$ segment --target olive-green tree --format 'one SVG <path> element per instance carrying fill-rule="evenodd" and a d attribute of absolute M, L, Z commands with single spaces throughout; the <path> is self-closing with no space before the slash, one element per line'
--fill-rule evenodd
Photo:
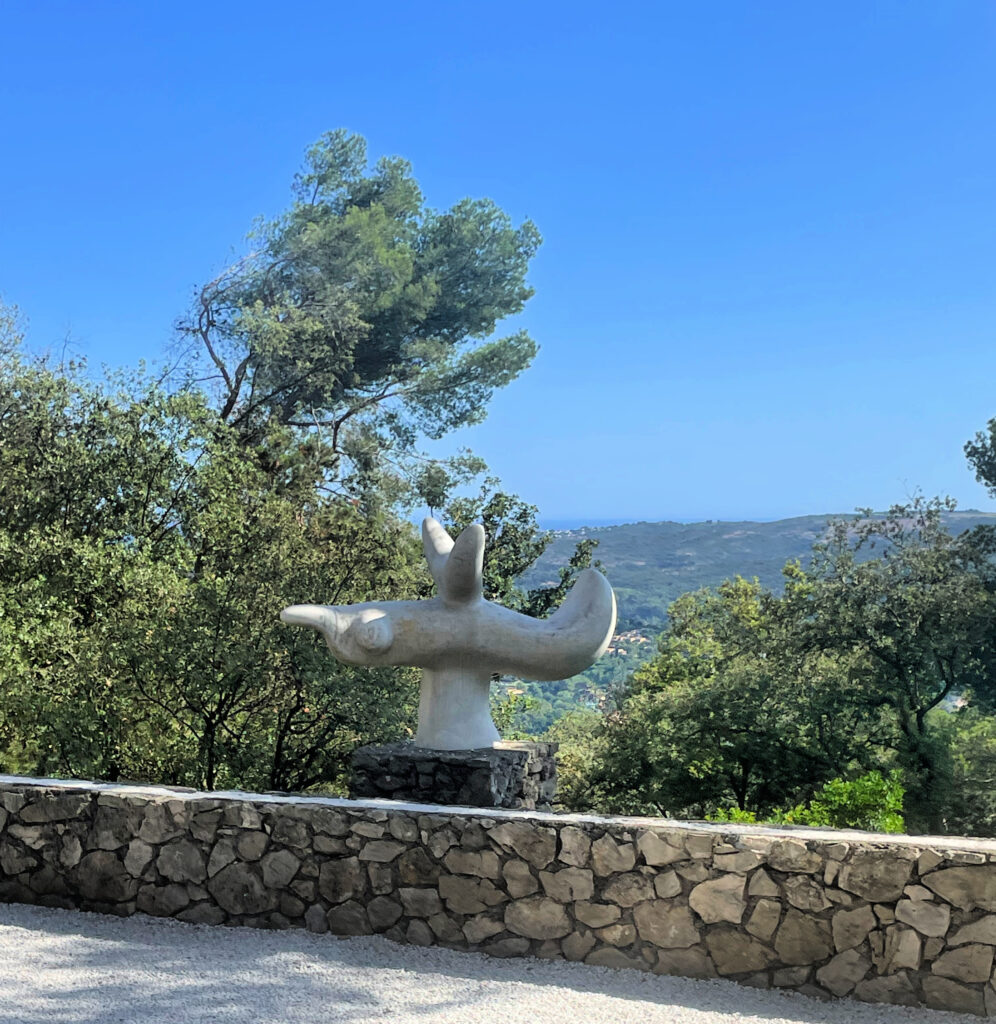
<path fill-rule="evenodd" d="M 292 206 L 275 220 L 259 224 L 251 236 L 252 251 L 203 287 L 181 328 L 200 354 L 192 371 L 211 380 L 219 418 L 258 451 L 264 464 L 277 458 L 264 444 L 274 423 L 289 427 L 326 474 L 326 486 L 370 504 L 410 498 L 441 506 L 453 481 L 480 471 L 483 463 L 467 454 L 427 463 L 419 443 L 483 419 L 492 391 L 506 385 L 528 366 L 537 348 L 525 331 L 493 338 L 499 320 L 519 312 L 532 293 L 524 277 L 541 238 L 531 221 L 516 226 L 493 201 L 464 199 L 443 212 L 428 207 L 407 161 L 387 157 L 369 166 L 365 140 L 341 130 L 328 133 L 308 150 L 304 168 L 294 181 Z"/>

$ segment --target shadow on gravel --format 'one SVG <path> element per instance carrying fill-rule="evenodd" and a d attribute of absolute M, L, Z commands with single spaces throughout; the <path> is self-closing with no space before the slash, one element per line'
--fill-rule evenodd
<path fill-rule="evenodd" d="M 525 958 L 501 960 L 474 953 L 396 945 L 378 936 L 344 940 L 295 930 L 274 932 L 251 929 L 195 926 L 139 915 L 128 918 L 0 904 L 0 924 L 39 933 L 39 945 L 24 953 L 23 971 L 41 970 L 37 986 L 25 977 L 26 1003 L 11 1006 L 7 980 L 0 978 L 0 1024 L 130 1024 L 142 1021 L 196 1022 L 293 1021 L 297 1024 L 391 1020 L 397 1016 L 424 1017 L 495 1001 L 494 983 L 517 983 L 508 1005 L 522 999 L 522 1019 L 541 1020 L 529 1011 L 528 986 L 560 988 L 565 1002 L 582 1006 L 585 995 L 628 1001 L 628 1020 L 642 1002 L 648 1011 L 674 1006 L 736 1021 L 753 1017 L 809 1024 L 885 1024 L 916 1019 L 954 1024 L 975 1018 L 848 1001 L 824 1003 L 791 994 L 746 988 L 727 981 L 702 981 Z M 10 963 L 11 952 L 11 933 L 0 937 L 0 960 Z M 331 978 L 351 978 L 346 986 Z M 399 991 L 412 993 L 399 1003 Z M 364 977 L 363 971 L 383 972 Z"/>

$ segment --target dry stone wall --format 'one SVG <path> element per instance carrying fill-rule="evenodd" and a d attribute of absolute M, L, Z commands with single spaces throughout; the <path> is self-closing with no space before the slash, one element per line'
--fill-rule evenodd
<path fill-rule="evenodd" d="M 996 1017 L 996 842 L 669 822 L 657 819 L 616 819 L 366 801 L 195 792 L 0 777 L 0 899 L 124 915 L 140 912 L 192 922 L 275 928 L 300 927 L 343 935 L 380 933 L 400 942 L 482 951 L 500 957 L 530 955 L 700 978 L 725 977 L 754 986 L 790 988 L 810 995 L 927 1006 Z"/>

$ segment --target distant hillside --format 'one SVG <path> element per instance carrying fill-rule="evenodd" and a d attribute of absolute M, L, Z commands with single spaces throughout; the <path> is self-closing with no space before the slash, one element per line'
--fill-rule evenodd
<path fill-rule="evenodd" d="M 777 590 L 782 586 L 781 569 L 788 560 L 798 558 L 806 563 L 814 543 L 823 536 L 828 521 L 845 515 L 814 515 L 767 522 L 731 522 L 707 521 L 698 523 L 650 522 L 557 531 L 554 542 L 524 578 L 524 585 L 535 586 L 556 580 L 556 569 L 566 562 L 578 541 L 589 536 L 600 541 L 596 552 L 619 600 L 620 628 L 659 628 L 665 622 L 667 606 L 684 592 L 715 585 L 737 574 L 748 578 L 756 576 L 767 587 Z M 982 523 L 996 524 L 996 514 L 969 510 L 945 514 L 949 527 L 958 533 Z"/>

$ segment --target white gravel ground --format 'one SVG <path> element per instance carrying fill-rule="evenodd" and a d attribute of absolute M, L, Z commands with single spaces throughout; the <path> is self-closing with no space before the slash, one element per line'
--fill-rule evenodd
<path fill-rule="evenodd" d="M 273 1024 L 391 1021 L 400 1024 L 690 1024 L 729 1024 L 734 1021 L 797 1024 L 976 1024 L 976 1017 L 851 1002 L 823 1003 L 792 994 L 753 990 L 722 981 L 696 981 L 535 959 L 498 960 L 480 955 L 396 945 L 378 937 L 339 939 L 296 931 L 273 932 L 188 925 L 139 915 L 126 919 L 16 905 L 0 905 L 0 1024 L 182 1024 L 254 1022 Z"/>

